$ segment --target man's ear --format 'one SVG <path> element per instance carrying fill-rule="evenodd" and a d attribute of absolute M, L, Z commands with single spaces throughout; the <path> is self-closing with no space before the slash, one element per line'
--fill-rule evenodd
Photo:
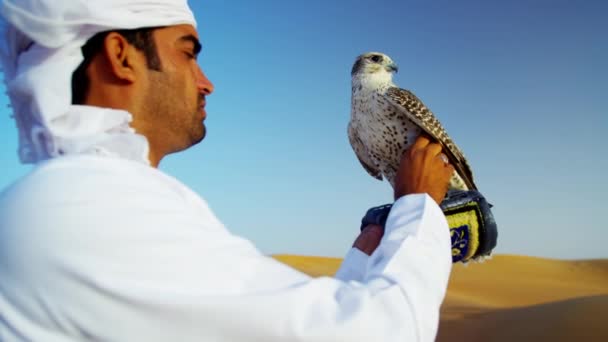
<path fill-rule="evenodd" d="M 110 32 L 106 37 L 104 41 L 104 53 L 109 65 L 109 67 L 113 75 L 118 79 L 128 83 L 134 83 L 137 75 L 136 71 L 141 67 L 138 64 L 145 62 L 138 53 L 139 51 L 132 45 L 120 34 L 116 32 Z"/>

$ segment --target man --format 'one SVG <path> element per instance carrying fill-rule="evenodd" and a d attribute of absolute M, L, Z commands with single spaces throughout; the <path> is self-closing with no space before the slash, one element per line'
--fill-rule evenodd
<path fill-rule="evenodd" d="M 396 182 L 395 201 L 384 230 L 378 226 L 367 227 L 350 250 L 335 278 L 314 279 L 261 254 L 249 241 L 229 233 L 201 198 L 178 181 L 155 169 L 165 155 L 184 149 L 204 139 L 205 99 L 214 89 L 195 61 L 200 48 L 195 21 L 185 0 L 66 0 L 2 1 L 2 45 L 0 49 L 6 81 L 20 135 L 20 158 L 35 165 L 31 173 L 5 190 L 0 197 L 0 341 L 380 341 L 430 341 L 435 338 L 440 305 L 444 297 L 451 266 L 448 224 L 437 204 L 444 198 L 452 168 L 441 160 L 441 147 L 422 137 L 404 156 Z"/>

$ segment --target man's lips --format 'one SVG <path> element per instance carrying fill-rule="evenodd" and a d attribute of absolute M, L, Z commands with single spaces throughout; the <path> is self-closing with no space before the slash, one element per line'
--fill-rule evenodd
<path fill-rule="evenodd" d="M 199 105 L 199 111 L 201 114 L 202 115 L 202 119 L 205 119 L 206 117 L 206 113 L 205 108 L 206 102 L 205 104 L 204 102 Z"/>

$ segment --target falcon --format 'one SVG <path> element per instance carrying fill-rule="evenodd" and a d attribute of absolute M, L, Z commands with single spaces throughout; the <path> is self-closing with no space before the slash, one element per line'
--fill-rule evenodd
<path fill-rule="evenodd" d="M 389 56 L 375 51 L 358 56 L 352 68 L 352 90 L 351 117 L 348 126 L 348 134 L 350 143 L 361 164 L 368 173 L 379 180 L 386 179 L 394 187 L 395 178 L 403 152 L 412 145 L 422 131 L 442 145 L 444 154 L 456 170 L 450 180 L 449 189 L 466 190 L 476 190 L 471 169 L 463 153 L 452 140 L 436 117 L 412 92 L 400 88 L 393 83 L 392 77 L 399 69 Z"/>

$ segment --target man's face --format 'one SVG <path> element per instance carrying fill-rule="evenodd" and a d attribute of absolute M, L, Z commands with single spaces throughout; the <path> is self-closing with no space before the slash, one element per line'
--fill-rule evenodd
<path fill-rule="evenodd" d="M 146 94 L 146 106 L 149 117 L 147 121 L 152 125 L 152 144 L 164 145 L 172 152 L 185 149 L 201 141 L 207 132 L 203 122 L 206 117 L 206 113 L 204 107 L 206 103 L 205 96 L 211 94 L 213 86 L 206 77 L 197 63 L 197 56 L 201 48 L 196 30 L 191 25 L 179 25 L 156 29 L 153 35 L 161 65 L 161 71 L 149 70 L 148 90 Z"/>

